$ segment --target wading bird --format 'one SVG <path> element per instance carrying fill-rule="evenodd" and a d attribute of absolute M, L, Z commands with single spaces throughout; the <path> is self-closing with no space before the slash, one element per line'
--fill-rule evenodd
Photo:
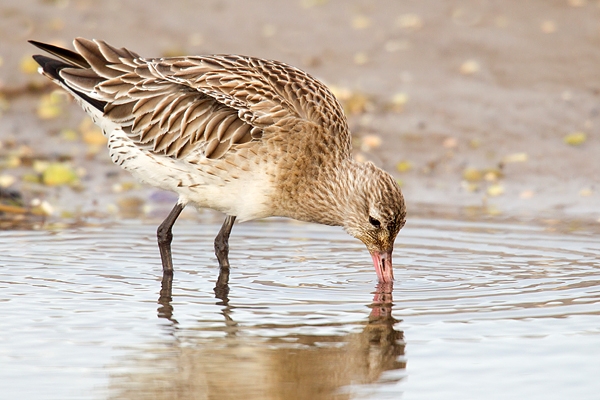
<path fill-rule="evenodd" d="M 158 229 L 157 234 L 164 274 L 172 274 L 173 266 L 171 254 L 172 227 L 186 204 L 222 211 L 227 217 L 214 242 L 215 251 L 221 270 L 229 270 L 228 241 L 234 222 L 276 216 L 341 227 L 365 244 L 371 255 L 379 281 L 393 281 L 392 252 L 395 238 L 405 223 L 405 204 L 400 188 L 392 176 L 369 162 L 359 163 L 352 157 L 350 132 L 341 106 L 325 85 L 301 70 L 281 62 L 237 55 L 222 55 L 144 58 L 125 48 L 116 48 L 102 41 L 77 38 L 74 42 L 75 51 L 34 41 L 29 42 L 53 56 L 34 55 L 41 73 L 69 92 L 106 135 L 112 161 L 131 173 L 139 180 L 159 188 L 177 193 L 180 199 Z"/>

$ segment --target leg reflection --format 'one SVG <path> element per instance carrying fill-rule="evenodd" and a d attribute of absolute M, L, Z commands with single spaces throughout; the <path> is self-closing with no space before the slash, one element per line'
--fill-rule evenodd
<path fill-rule="evenodd" d="M 216 304 L 227 306 L 229 301 L 228 297 L 230 289 L 228 284 L 230 269 L 228 264 L 226 267 L 220 265 L 220 270 L 218 278 L 216 284 L 214 288 L 215 297 L 223 301 Z"/>
<path fill-rule="evenodd" d="M 159 318 L 164 318 L 170 321 L 175 324 L 179 323 L 173 317 L 172 294 L 172 287 L 173 273 L 169 271 L 163 273 L 161 284 L 161 288 L 159 297 L 158 302 L 159 306 L 157 311 Z"/>
<path fill-rule="evenodd" d="M 228 283 L 229 277 L 229 265 L 225 266 L 227 267 L 221 266 L 219 276 L 215 287 L 214 288 L 215 297 L 220 300 L 216 305 L 223 306 L 221 313 L 224 318 L 226 327 L 225 331 L 228 337 L 236 336 L 239 329 L 237 322 L 234 321 L 231 315 L 232 311 L 232 308 L 229 304 L 229 299 L 228 297 L 230 290 Z"/>
<path fill-rule="evenodd" d="M 167 271 L 162 273 L 161 288 L 158 300 L 157 302 L 159 305 L 157 312 L 159 318 L 164 318 L 176 324 L 179 322 L 173 318 L 173 313 L 174 309 L 172 305 L 172 290 L 173 272 Z M 222 301 L 216 304 L 228 307 L 229 298 L 228 297 L 230 289 L 228 284 L 229 274 L 229 267 L 225 268 L 221 267 L 218 279 L 214 289 L 215 297 Z M 226 320 L 230 319 L 226 314 Z"/>

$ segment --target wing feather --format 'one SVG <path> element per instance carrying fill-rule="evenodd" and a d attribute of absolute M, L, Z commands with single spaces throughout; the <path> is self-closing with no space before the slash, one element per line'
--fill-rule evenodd
<path fill-rule="evenodd" d="M 234 55 L 162 58 L 142 58 L 127 49 L 114 47 L 102 41 L 77 38 L 74 42 L 77 53 L 64 51 L 64 59 L 73 59 L 71 67 L 62 69 L 60 73 L 66 84 L 89 97 L 104 102 L 104 116 L 125 128 L 132 141 L 156 153 L 174 157 L 183 157 L 196 151 L 208 158 L 218 158 L 242 144 L 252 141 L 260 141 L 268 127 L 296 119 L 322 126 L 331 135 L 337 135 L 350 151 L 350 138 L 342 108 L 328 89 L 305 72 L 280 62 Z"/>

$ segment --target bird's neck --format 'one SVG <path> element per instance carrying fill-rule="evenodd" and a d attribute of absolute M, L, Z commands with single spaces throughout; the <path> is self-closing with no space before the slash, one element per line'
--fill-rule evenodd
<path fill-rule="evenodd" d="M 327 165 L 322 165 L 317 168 L 310 168 L 295 176 L 290 176 L 281 189 L 281 194 L 276 207 L 278 211 L 277 215 L 288 217 L 303 221 L 335 226 L 343 226 L 347 217 L 349 205 L 356 194 L 357 187 L 364 178 L 361 174 L 364 169 L 363 165 L 350 158 Z"/>

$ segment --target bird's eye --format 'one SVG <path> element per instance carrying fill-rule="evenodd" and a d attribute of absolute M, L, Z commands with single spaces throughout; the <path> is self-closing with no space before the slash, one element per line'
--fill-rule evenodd
<path fill-rule="evenodd" d="M 369 221 L 374 227 L 379 228 L 381 225 L 380 221 L 370 216 L 369 217 Z"/>

